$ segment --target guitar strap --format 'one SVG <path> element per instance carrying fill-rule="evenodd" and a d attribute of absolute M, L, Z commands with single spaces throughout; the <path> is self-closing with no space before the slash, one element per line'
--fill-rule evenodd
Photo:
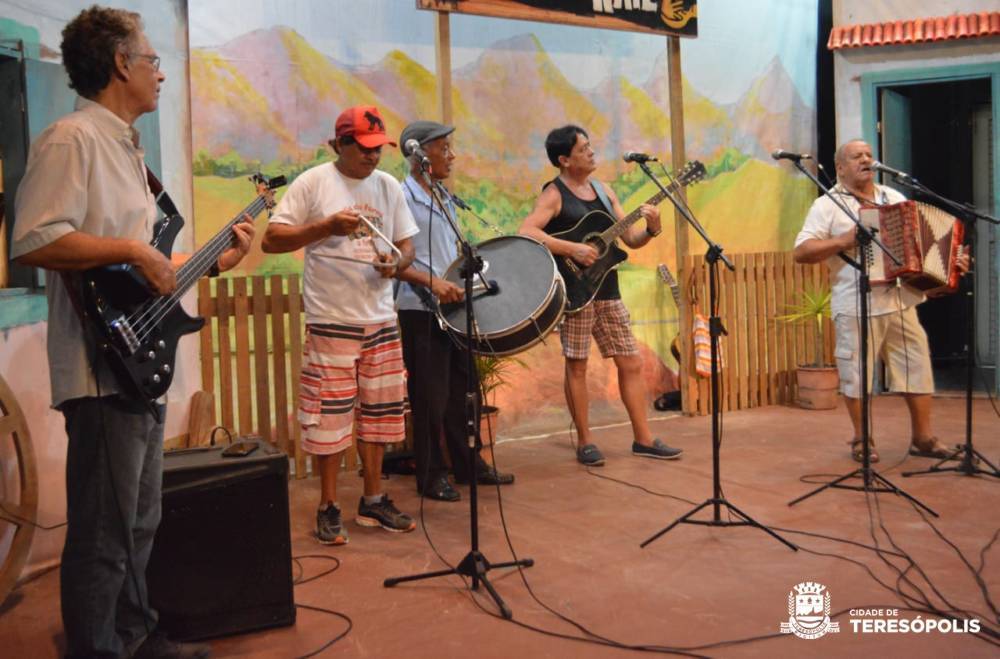
<path fill-rule="evenodd" d="M 180 214 L 176 206 L 160 181 L 149 167 L 145 166 L 148 185 L 158 207 L 165 217 L 154 226 L 154 241 L 172 218 L 179 218 Z M 208 274 L 209 277 L 216 277 L 220 274 L 219 270 L 218 263 L 214 263 Z"/>
<path fill-rule="evenodd" d="M 153 172 L 148 166 L 145 167 L 147 180 L 150 190 L 154 196 L 157 205 L 167 218 L 179 215 L 179 211 L 162 184 Z"/>
<path fill-rule="evenodd" d="M 612 218 L 616 218 L 612 205 L 603 185 L 599 182 L 592 180 L 591 185 L 602 204 Z"/>

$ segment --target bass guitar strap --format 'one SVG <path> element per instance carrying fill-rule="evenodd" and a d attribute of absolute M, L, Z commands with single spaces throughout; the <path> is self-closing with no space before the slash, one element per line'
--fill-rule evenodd
<path fill-rule="evenodd" d="M 147 164 L 145 168 L 147 181 L 149 188 L 155 199 L 157 205 L 167 218 L 179 215 L 179 211 L 162 184 Z"/>

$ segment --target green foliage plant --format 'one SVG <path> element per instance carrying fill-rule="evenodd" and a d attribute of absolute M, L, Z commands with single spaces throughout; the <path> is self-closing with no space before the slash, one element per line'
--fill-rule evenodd
<path fill-rule="evenodd" d="M 823 336 L 824 318 L 830 318 L 831 314 L 830 306 L 831 292 L 828 287 L 808 287 L 802 293 L 798 301 L 786 307 L 787 313 L 776 317 L 777 320 L 791 324 L 808 324 L 813 323 L 815 327 L 814 358 L 813 363 L 807 366 L 821 367 L 828 366 L 824 359 L 824 343 Z"/>

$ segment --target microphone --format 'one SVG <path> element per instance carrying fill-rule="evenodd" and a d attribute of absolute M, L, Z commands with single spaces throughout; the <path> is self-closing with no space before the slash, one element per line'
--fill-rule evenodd
<path fill-rule="evenodd" d="M 777 149 L 771 153 L 771 157 L 776 160 L 787 159 L 796 162 L 803 160 L 809 160 L 813 159 L 811 155 L 788 152 L 781 149 Z"/>
<path fill-rule="evenodd" d="M 888 174 L 896 178 L 907 179 L 912 179 L 912 177 L 908 174 L 899 170 L 889 167 L 878 161 L 874 160 L 871 165 L 871 169 Z"/>
<path fill-rule="evenodd" d="M 411 138 L 405 142 L 404 146 L 409 153 L 411 157 L 415 157 L 424 165 L 429 165 L 429 159 L 420 144 L 418 140 Z"/>
<path fill-rule="evenodd" d="M 658 158 L 644 153 L 638 152 L 628 151 L 624 153 L 623 158 L 624 162 L 628 163 L 632 162 L 643 163 L 652 161 L 654 162 L 658 162 Z"/>

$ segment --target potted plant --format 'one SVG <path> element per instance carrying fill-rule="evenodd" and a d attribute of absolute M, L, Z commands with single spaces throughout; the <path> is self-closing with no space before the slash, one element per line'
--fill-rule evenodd
<path fill-rule="evenodd" d="M 796 374 L 797 390 L 797 405 L 807 409 L 831 409 L 836 407 L 839 377 L 836 367 L 824 360 L 824 319 L 831 316 L 830 308 L 831 292 L 829 288 L 810 288 L 804 289 L 799 302 L 788 306 L 788 313 L 777 317 L 778 320 L 792 324 L 814 324 L 815 328 L 814 354 L 812 363 L 798 365 Z"/>
<path fill-rule="evenodd" d="M 493 444 L 496 434 L 498 421 L 499 409 L 496 405 L 496 396 L 499 389 L 507 384 L 510 368 L 515 365 L 524 365 L 519 359 L 512 357 L 500 357 L 493 355 L 481 353 L 477 353 L 475 357 L 476 368 L 480 379 L 480 386 L 483 397 L 480 432 L 484 448 Z M 493 464 L 489 450 L 483 450 L 483 457 L 488 463 Z"/>

